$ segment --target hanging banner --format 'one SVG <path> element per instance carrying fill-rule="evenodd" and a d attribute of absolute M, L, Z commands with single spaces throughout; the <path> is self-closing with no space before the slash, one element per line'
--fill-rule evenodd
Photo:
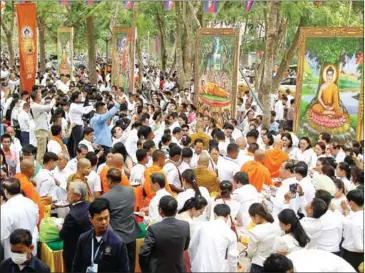
<path fill-rule="evenodd" d="M 58 64 L 57 66 L 59 75 L 60 74 L 67 74 L 72 75 L 73 59 L 73 28 L 71 27 L 61 27 L 57 29 L 57 57 Z"/>
<path fill-rule="evenodd" d="M 112 37 L 112 85 L 116 85 L 118 87 L 123 87 L 125 93 L 133 92 L 134 70 L 134 54 L 135 32 L 135 28 L 114 27 Z"/>
<path fill-rule="evenodd" d="M 20 77 L 22 90 L 26 91 L 31 92 L 32 88 L 35 83 L 35 79 L 37 66 L 37 39 L 36 16 L 36 3 L 25 3 L 23 4 L 17 4 L 16 9 L 17 10 L 18 26 L 19 51 L 20 59 Z"/>

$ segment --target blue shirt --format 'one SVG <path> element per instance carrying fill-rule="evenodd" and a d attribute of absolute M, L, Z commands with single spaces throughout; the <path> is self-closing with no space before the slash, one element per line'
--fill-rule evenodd
<path fill-rule="evenodd" d="M 90 126 L 94 129 L 95 133 L 95 137 L 94 142 L 96 144 L 101 145 L 112 148 L 112 136 L 111 131 L 106 122 L 108 120 L 114 116 L 120 108 L 120 104 L 116 103 L 113 108 L 108 111 L 107 113 L 103 114 L 99 114 L 95 113 L 93 117 L 91 118 L 90 122 Z"/>
<path fill-rule="evenodd" d="M 268 127 L 269 132 L 273 131 L 278 132 L 279 130 L 279 122 L 278 124 L 275 120 L 274 123 L 270 123 Z"/>

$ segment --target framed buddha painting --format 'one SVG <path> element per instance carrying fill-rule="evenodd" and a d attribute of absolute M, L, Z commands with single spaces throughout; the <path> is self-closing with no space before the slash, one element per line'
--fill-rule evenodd
<path fill-rule="evenodd" d="M 364 51 L 363 28 L 359 27 L 334 28 L 301 28 L 300 33 L 298 60 L 297 86 L 295 100 L 295 112 L 294 131 L 301 136 L 308 135 L 313 142 L 317 141 L 319 133 L 326 132 L 330 134 L 335 141 L 344 144 L 352 140 L 363 140 L 363 98 L 364 94 L 363 77 L 363 61 Z"/>
<path fill-rule="evenodd" d="M 68 74 L 72 75 L 73 67 L 73 28 L 71 27 L 59 27 L 61 28 L 57 28 L 57 53 L 58 69 L 58 73 L 61 74 Z"/>
<path fill-rule="evenodd" d="M 225 120 L 235 113 L 237 85 L 237 74 L 238 70 L 237 65 L 238 58 L 239 32 L 231 28 L 202 28 L 197 31 L 195 67 L 195 101 L 198 111 L 204 113 L 208 113 L 210 117 L 214 117 L 219 124 L 223 123 Z"/>

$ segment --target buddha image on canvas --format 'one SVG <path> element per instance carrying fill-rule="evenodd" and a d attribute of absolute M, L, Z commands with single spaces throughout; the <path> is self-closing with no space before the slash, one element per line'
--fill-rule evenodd
<path fill-rule="evenodd" d="M 362 76 L 363 50 L 363 40 L 360 38 L 308 38 L 306 41 L 306 48 L 304 60 L 303 75 L 303 79 L 301 91 L 299 126 L 299 135 L 309 135 L 315 142 L 319 133 L 324 132 L 331 134 L 335 141 L 344 142 L 355 139 L 356 135 L 357 117 L 359 111 Z"/>
<path fill-rule="evenodd" d="M 232 100 L 232 85 L 234 64 L 235 36 L 201 36 L 199 43 L 199 48 L 200 52 L 199 56 L 198 87 L 198 108 L 203 112 L 218 113 L 230 108 Z"/>

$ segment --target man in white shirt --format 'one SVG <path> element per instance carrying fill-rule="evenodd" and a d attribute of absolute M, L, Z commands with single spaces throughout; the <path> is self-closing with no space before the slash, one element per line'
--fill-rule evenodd
<path fill-rule="evenodd" d="M 181 175 L 179 170 L 178 167 L 178 162 L 180 161 L 181 157 L 182 150 L 178 145 L 174 145 L 169 151 L 169 160 L 167 160 L 163 168 L 163 170 L 167 177 L 167 180 L 169 184 L 172 191 L 178 193 L 184 191 L 181 179 Z"/>
<path fill-rule="evenodd" d="M 88 150 L 86 146 L 82 144 L 79 144 L 76 150 L 76 157 L 72 159 L 68 162 L 66 167 L 72 171 L 74 173 L 76 173 L 77 169 L 77 164 L 79 159 L 84 158 L 88 152 Z"/>
<path fill-rule="evenodd" d="M 322 225 L 322 232 L 317 241 L 317 248 L 320 249 L 331 252 L 336 255 L 340 256 L 340 246 L 342 238 L 342 231 L 343 227 L 342 222 L 342 217 L 338 213 L 331 210 L 327 209 L 326 213 L 322 216 L 320 218 Z M 329 207 L 331 203 L 332 197 L 330 193 L 324 190 L 316 190 L 315 198 L 321 199 L 326 202 L 327 206 Z"/>
<path fill-rule="evenodd" d="M 94 138 L 94 129 L 90 127 L 86 127 L 88 128 L 84 128 L 83 135 L 83 140 L 80 141 L 78 145 L 83 144 L 86 146 L 87 146 L 89 152 L 93 152 L 95 151 L 92 142 L 93 144 Z"/>
<path fill-rule="evenodd" d="M 235 140 L 232 135 L 234 128 L 231 124 L 226 124 L 225 128 L 224 126 L 225 141 L 227 144 L 232 143 L 236 142 L 235 141 Z"/>
<path fill-rule="evenodd" d="M 35 178 L 36 184 L 36 188 L 41 198 L 42 197 L 47 196 L 51 196 L 53 201 L 59 200 L 58 199 L 57 192 L 58 192 L 57 188 L 60 184 L 60 182 L 55 180 L 55 179 L 52 172 L 55 168 L 58 160 L 58 156 L 54 153 L 50 152 L 48 152 L 44 154 L 43 167 Z"/>
<path fill-rule="evenodd" d="M 55 179 L 56 180 L 60 182 L 60 184 L 58 188 L 57 189 L 57 195 L 60 201 L 61 200 L 67 200 L 67 181 L 68 179 L 74 172 L 70 170 L 70 169 L 66 167 L 67 164 L 70 160 L 70 156 L 69 158 L 68 152 L 64 151 L 57 153 L 58 159 L 58 160 L 56 168 L 52 171 L 52 175 Z"/>
<path fill-rule="evenodd" d="M 139 139 L 137 134 L 141 124 L 139 121 L 136 121 L 132 126 L 133 129 L 130 132 L 126 141 L 125 146 L 129 155 L 130 155 L 134 163 L 137 163 L 136 155 L 137 147 L 137 143 Z"/>
<path fill-rule="evenodd" d="M 244 138 L 239 138 L 236 142 L 240 147 L 239 153 L 237 158 L 240 166 L 242 167 L 246 162 L 255 160 L 254 159 L 254 155 L 255 151 L 259 149 L 259 145 L 256 143 L 252 143 L 248 145 L 247 152 L 243 145 L 240 146 L 240 141 L 245 141 Z M 242 139 L 244 140 L 241 140 Z"/>
<path fill-rule="evenodd" d="M 215 220 L 208 222 L 195 232 L 190 242 L 189 249 L 189 254 L 191 262 L 191 272 L 237 272 L 237 259 L 238 255 L 236 234 L 231 230 L 227 223 L 230 218 L 230 209 L 228 205 L 224 204 L 219 204 L 214 207 Z"/>
<path fill-rule="evenodd" d="M 4 193 L 8 200 L 5 204 L 1 205 L 1 242 L 3 246 L 4 250 L 4 259 L 10 258 L 11 253 L 10 236 L 12 232 L 16 229 L 22 228 L 28 230 L 32 233 L 33 237 L 33 245 L 36 246 L 38 237 L 37 222 L 38 222 L 39 214 L 38 206 L 30 199 L 25 197 L 21 194 L 21 188 L 20 183 L 18 179 L 11 178 L 6 180 L 3 185 L 4 189 Z M 33 253 L 36 254 L 36 247 Z"/>
<path fill-rule="evenodd" d="M 227 155 L 223 157 L 219 160 L 217 165 L 218 173 L 218 174 L 220 181 L 229 180 L 227 181 L 233 182 L 233 177 L 236 173 L 240 171 L 240 167 L 239 163 L 237 159 L 239 151 L 239 148 L 237 144 L 233 143 L 232 143 L 228 145 L 227 150 Z"/>
<path fill-rule="evenodd" d="M 357 270 L 359 266 L 364 260 L 364 213 L 363 209 L 364 199 L 364 194 L 363 190 L 356 189 L 349 192 L 346 197 L 349 205 L 349 208 L 345 201 L 341 205 L 344 210 L 345 217 L 343 220 L 343 225 L 344 229 L 343 236 L 344 240 L 342 244 L 343 250 L 344 248 L 343 258 L 349 263 Z"/>
<path fill-rule="evenodd" d="M 175 127 L 172 132 L 172 136 L 171 141 L 173 143 L 175 143 L 181 147 L 181 143 L 180 142 L 182 137 L 181 132 L 181 128 L 179 127 Z"/>
<path fill-rule="evenodd" d="M 346 154 L 341 147 L 339 143 L 335 142 L 331 143 L 330 142 L 329 150 L 331 155 L 335 158 L 337 163 L 344 162 L 344 160 L 346 156 Z"/>
<path fill-rule="evenodd" d="M 243 228 L 246 228 L 250 224 L 251 220 L 248 211 L 251 205 L 255 203 L 259 202 L 259 195 L 256 188 L 253 185 L 249 184 L 249 179 L 248 175 L 244 172 L 238 172 L 233 176 L 234 185 L 235 189 L 233 193 L 232 199 L 237 200 L 241 205 L 240 212 L 243 223 Z"/>
<path fill-rule="evenodd" d="M 151 199 L 148 210 L 149 214 L 149 217 L 145 216 L 144 219 L 146 223 L 151 224 L 158 222 L 159 222 L 163 219 L 159 213 L 159 207 L 158 209 L 159 202 L 162 197 L 167 195 L 170 196 L 172 195 L 165 189 L 165 177 L 163 174 L 159 173 L 155 173 L 151 175 L 151 187 L 152 191 L 156 193 L 154 197 Z"/>
<path fill-rule="evenodd" d="M 101 196 L 102 192 L 101 180 L 100 176 L 96 173 L 96 167 L 98 162 L 98 158 L 96 154 L 93 152 L 88 152 L 85 156 L 85 158 L 89 160 L 91 164 L 91 170 L 89 174 L 86 178 L 89 186 L 90 191 L 94 198 L 97 198 Z"/>
<path fill-rule="evenodd" d="M 12 126 L 8 126 L 5 131 L 5 133 L 10 135 L 11 137 L 12 142 L 10 146 L 10 150 L 15 152 L 17 157 L 19 163 L 20 154 L 22 149 L 22 146 L 19 139 L 16 136 L 16 134 L 14 129 Z"/>
<path fill-rule="evenodd" d="M 30 104 L 26 103 L 23 104 L 23 108 L 24 109 L 20 110 L 18 117 L 18 121 L 21 133 L 21 144 L 24 145 L 29 144 L 29 140 L 30 124 L 32 118 L 30 114 Z"/>
<path fill-rule="evenodd" d="M 284 120 L 284 107 L 283 102 L 281 97 L 275 104 L 274 107 L 276 115 L 276 119 L 275 120 L 280 123 L 280 121 Z"/>
<path fill-rule="evenodd" d="M 42 98 L 38 91 L 34 91 L 30 94 L 33 101 L 31 104 L 31 108 L 35 124 L 35 134 L 36 136 L 38 149 L 37 150 L 37 160 L 41 165 L 43 161 L 43 157 L 45 153 L 49 134 L 48 132 L 49 128 L 49 123 L 47 113 L 51 111 L 55 103 L 53 99 L 49 105 L 41 105 Z"/>
<path fill-rule="evenodd" d="M 237 120 L 235 119 L 230 119 L 229 122 L 234 128 L 233 133 L 232 131 L 232 136 L 237 142 L 237 139 L 243 137 L 242 131 L 237 128 L 238 124 Z"/>
<path fill-rule="evenodd" d="M 133 187 L 135 187 L 141 185 L 143 186 L 144 182 L 144 172 L 146 168 L 146 164 L 148 163 L 148 159 L 147 150 L 143 149 L 137 150 L 136 155 L 136 157 L 138 162 L 131 170 L 130 179 L 129 177 L 130 183 Z"/>
<path fill-rule="evenodd" d="M 67 151 L 67 148 L 63 142 L 62 135 L 62 129 L 61 125 L 52 125 L 51 128 L 51 132 L 52 136 L 50 140 L 47 145 L 47 148 L 48 152 L 52 152 L 56 154 L 57 154 L 62 151 Z"/>

